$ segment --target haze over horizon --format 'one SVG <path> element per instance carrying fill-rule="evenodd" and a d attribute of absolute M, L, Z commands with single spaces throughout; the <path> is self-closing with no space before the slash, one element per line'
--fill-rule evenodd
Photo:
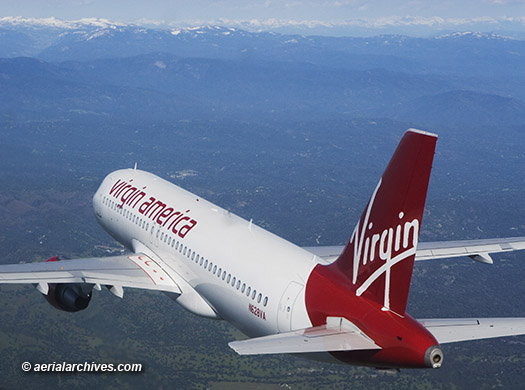
<path fill-rule="evenodd" d="M 521 0 L 471 0 L 434 2 L 427 0 L 380 0 L 376 1 L 364 0 L 299 0 L 284 2 L 269 0 L 258 0 L 254 1 L 240 0 L 225 1 L 199 0 L 190 3 L 179 1 L 157 0 L 150 1 L 136 0 L 130 2 L 122 0 L 105 1 L 99 0 L 43 0 L 23 0 L 0 4 L 0 17 L 45 18 L 55 18 L 63 20 L 76 20 L 84 18 L 102 18 L 117 22 L 153 26 L 166 26 L 217 25 L 245 28 L 249 30 L 331 35 L 372 35 L 376 33 L 398 33 L 410 35 L 428 35 L 446 31 L 498 31 L 525 36 L 525 2 Z"/>

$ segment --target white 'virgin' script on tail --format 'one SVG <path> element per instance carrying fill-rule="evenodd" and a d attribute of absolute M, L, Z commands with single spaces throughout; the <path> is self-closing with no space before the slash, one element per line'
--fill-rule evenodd
<path fill-rule="evenodd" d="M 369 262 L 373 262 L 378 248 L 379 259 L 386 262 L 373 272 L 361 285 L 356 291 L 356 296 L 361 296 L 370 286 L 375 281 L 385 273 L 384 310 L 390 310 L 390 290 L 391 268 L 398 263 L 408 258 L 416 253 L 419 233 L 419 220 L 416 218 L 411 221 L 402 221 L 405 215 L 403 211 L 398 213 L 399 221 L 396 227 L 387 227 L 381 233 L 371 234 L 370 233 L 374 226 L 374 221 L 369 222 L 375 199 L 382 182 L 381 178 L 375 189 L 367 208 L 362 226 L 358 222 L 352 234 L 350 241 L 354 246 L 353 269 L 353 277 L 352 281 L 355 286 L 357 279 L 360 266 L 364 266 Z M 412 240 L 409 239 L 412 232 Z M 392 259 L 392 253 L 396 254 Z"/>

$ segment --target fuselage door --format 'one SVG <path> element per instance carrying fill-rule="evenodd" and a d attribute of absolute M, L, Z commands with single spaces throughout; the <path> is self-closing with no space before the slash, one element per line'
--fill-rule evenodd
<path fill-rule="evenodd" d="M 304 287 L 302 284 L 292 281 L 288 286 L 285 291 L 281 299 L 279 304 L 277 322 L 278 320 L 278 328 L 279 332 L 286 332 L 291 330 L 291 324 L 293 309 L 296 300 L 299 294 Z"/>

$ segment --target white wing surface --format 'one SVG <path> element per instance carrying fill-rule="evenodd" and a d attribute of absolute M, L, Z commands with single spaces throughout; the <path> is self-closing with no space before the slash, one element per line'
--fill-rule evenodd
<path fill-rule="evenodd" d="M 57 283 L 86 283 L 91 284 L 167 291 L 181 294 L 180 288 L 164 270 L 160 265 L 144 254 L 133 254 L 120 256 L 100 258 L 91 258 L 48 262 L 4 265 L 0 266 L 0 284 L 21 284 L 30 283 L 34 284 Z"/>
<path fill-rule="evenodd" d="M 521 335 L 525 334 L 525 318 L 482 318 L 480 319 L 422 319 L 418 320 L 432 333 L 440 344 L 464 341 Z"/>
<path fill-rule="evenodd" d="M 429 260 L 465 256 L 484 263 L 492 263 L 492 259 L 489 254 L 521 250 L 525 250 L 525 237 L 515 237 L 511 238 L 504 238 L 473 240 L 450 241 L 434 242 L 422 242 L 418 243 L 415 261 Z M 323 260 L 323 262 L 328 263 L 335 261 L 344 248 L 344 246 L 321 246 L 317 247 L 304 247 L 304 249 L 314 254 Z"/>
<path fill-rule="evenodd" d="M 241 355 L 269 354 L 292 353 L 308 353 L 334 351 L 369 350 L 382 349 L 374 341 L 367 336 L 351 323 L 347 320 L 343 318 L 328 318 L 328 324 L 320 326 L 245 340 L 230 342 L 229 346 Z"/>
<path fill-rule="evenodd" d="M 492 263 L 492 259 L 490 258 L 490 254 L 521 250 L 525 250 L 525 237 L 516 237 L 512 238 L 485 239 L 477 240 L 448 241 L 442 242 L 422 242 L 418 244 L 416 256 L 416 261 L 421 260 L 426 260 L 466 256 L 470 257 L 475 260 L 487 263 Z"/>

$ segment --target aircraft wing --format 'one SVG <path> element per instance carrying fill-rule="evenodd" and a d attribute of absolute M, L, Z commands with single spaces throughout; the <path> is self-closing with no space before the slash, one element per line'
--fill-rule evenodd
<path fill-rule="evenodd" d="M 492 263 L 492 259 L 489 254 L 521 250 L 525 250 L 525 237 L 515 237 L 511 238 L 484 239 L 476 240 L 447 241 L 437 242 L 422 242 L 418 243 L 415 261 L 439 259 L 466 256 L 483 263 Z M 318 247 L 304 247 L 304 249 L 318 256 L 327 263 L 335 261 L 344 248 L 344 246 L 322 246 Z"/>
<path fill-rule="evenodd" d="M 440 344 L 464 341 L 521 335 L 525 334 L 525 318 L 483 318 L 479 319 L 469 318 L 461 319 L 422 319 L 418 320 L 432 333 Z"/>
<path fill-rule="evenodd" d="M 418 244 L 416 256 L 416 261 L 421 260 L 428 260 L 442 258 L 447 258 L 464 256 L 468 256 L 474 260 L 486 263 L 492 263 L 491 254 L 525 249 L 525 237 L 514 237 L 512 238 L 484 239 L 478 240 L 444 241 L 446 242 L 422 242 Z"/>
<path fill-rule="evenodd" d="M 180 288 L 163 269 L 160 265 L 147 256 L 141 253 L 137 254 L 100 258 L 92 258 L 34 263 L 0 265 L 0 284 L 23 284 L 28 283 L 35 284 L 40 291 L 47 295 L 47 283 L 86 283 L 100 286 L 103 285 L 115 287 L 112 292 L 121 297 L 122 287 L 127 287 L 166 291 L 181 294 Z"/>
<path fill-rule="evenodd" d="M 230 342 L 229 346 L 241 355 L 269 354 L 292 353 L 308 353 L 334 351 L 369 350 L 382 349 L 372 340 L 346 319 L 342 318 L 329 318 L 327 324 L 325 325 L 266 336 L 239 341 Z"/>

